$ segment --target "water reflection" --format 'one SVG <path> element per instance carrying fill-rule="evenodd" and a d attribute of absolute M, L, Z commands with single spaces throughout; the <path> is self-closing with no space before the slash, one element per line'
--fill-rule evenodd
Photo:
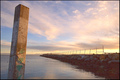
<path fill-rule="evenodd" d="M 66 63 L 61 62 L 57 60 L 46 58 L 38 56 L 26 56 L 25 74 L 24 78 L 27 79 L 104 79 L 104 78 L 96 76 L 90 72 L 87 72 L 81 69 L 77 69 L 76 67 Z M 9 56 L 1 56 L 1 79 L 7 79 L 8 68 Z"/>
<path fill-rule="evenodd" d="M 104 79 L 104 78 L 96 76 L 90 72 L 86 72 L 86 71 L 80 69 L 76 69 L 75 66 L 73 66 L 69 64 L 61 62 L 57 60 L 46 58 L 38 56 L 34 56 L 30 57 L 32 56 L 27 56 L 26 62 L 25 77 L 25 78 L 29 79 L 28 78 L 32 79 L 30 78 L 35 79 Z"/>

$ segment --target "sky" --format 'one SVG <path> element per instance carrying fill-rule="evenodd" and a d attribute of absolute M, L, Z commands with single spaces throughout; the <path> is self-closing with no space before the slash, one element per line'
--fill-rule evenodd
<path fill-rule="evenodd" d="M 29 20 L 28 27 L 27 46 L 27 50 L 26 54 L 39 54 L 51 52 L 58 52 L 60 53 L 66 51 L 82 50 L 87 49 L 85 50 L 95 49 L 97 48 L 102 50 L 103 45 L 104 47 L 104 51 L 107 52 L 119 52 L 119 1 L 1 1 L 1 52 L 2 54 L 6 53 L 10 54 L 11 45 L 12 37 L 13 24 L 14 16 L 14 12 L 15 8 L 18 4 L 22 4 L 28 7 L 29 7 Z"/>

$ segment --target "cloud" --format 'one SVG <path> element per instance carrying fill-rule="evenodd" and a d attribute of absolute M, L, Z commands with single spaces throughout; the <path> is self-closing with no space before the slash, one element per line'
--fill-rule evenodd
<path fill-rule="evenodd" d="M 94 40 L 94 41 L 91 41 L 91 43 L 78 43 L 75 45 L 74 46 L 78 46 L 78 47 L 81 47 L 82 49 L 95 49 L 95 48 L 98 48 L 101 49 L 103 45 L 105 49 L 118 49 L 119 48 L 119 41 L 116 41 L 115 39 L 114 40 L 111 40 L 109 39 L 109 40 L 96 40 L 96 41 Z M 115 40 L 115 41 L 114 40 Z"/>
<path fill-rule="evenodd" d="M 105 7 L 107 5 L 108 1 L 98 1 L 98 6 L 101 7 Z"/>
<path fill-rule="evenodd" d="M 32 49 L 44 51 L 62 51 L 66 50 L 64 51 L 69 50 L 73 50 L 77 47 L 69 46 L 75 44 L 72 42 L 61 41 L 57 41 L 43 42 L 38 42 L 31 40 L 29 40 L 28 42 L 29 46 L 28 44 L 27 47 L 28 49 Z"/>
<path fill-rule="evenodd" d="M 90 6 L 91 4 L 92 3 L 88 3 L 87 6 Z"/>
<path fill-rule="evenodd" d="M 100 39 L 96 40 L 92 39 L 91 41 L 91 39 L 87 42 L 71 42 L 61 41 L 57 42 L 59 41 L 55 42 L 56 41 L 52 42 L 39 42 L 31 41 L 27 43 L 30 44 L 31 42 L 31 45 L 28 45 L 27 48 L 29 49 L 33 49 L 43 51 L 61 51 L 74 50 L 89 49 L 96 49 L 94 48 L 102 49 L 102 47 L 103 45 L 105 49 L 118 49 L 119 47 L 119 40 L 115 38 L 110 38 L 112 39 L 108 38 L 103 38 L 105 39 Z"/>
<path fill-rule="evenodd" d="M 37 42 L 32 40 L 28 40 L 27 44 L 28 42 L 27 49 L 35 50 L 44 51 L 60 51 L 73 50 L 76 48 L 74 47 L 69 46 L 71 43 L 71 45 L 74 43 L 64 42 L 66 41 L 54 42 Z M 10 48 L 11 44 L 12 43 L 4 40 L 1 40 L 2 51 L 4 48 Z"/>
<path fill-rule="evenodd" d="M 56 1 L 56 5 L 57 4 L 63 3 L 60 1 Z"/>
<path fill-rule="evenodd" d="M 74 11 L 72 12 L 74 13 L 78 13 L 80 11 L 76 10 Z"/>
<path fill-rule="evenodd" d="M 82 35 L 80 34 L 85 35 L 88 33 L 91 35 L 93 32 L 97 32 L 103 30 L 101 31 L 108 30 L 111 26 L 111 28 L 115 25 L 117 26 L 119 20 L 118 18 L 118 14 L 115 12 L 111 14 L 108 14 L 112 11 L 110 7 L 110 3 L 102 1 L 98 1 L 96 6 L 95 7 L 87 8 L 85 12 L 82 12 L 80 10 L 76 9 L 71 11 L 76 14 L 72 15 L 67 13 L 69 12 L 64 7 L 66 6 L 58 7 L 60 5 L 55 5 L 56 2 L 51 2 L 48 7 L 47 5 L 46 7 L 45 3 L 38 2 L 38 3 L 34 1 L 32 3 L 28 1 L 23 1 L 19 3 L 21 3 L 29 7 L 30 9 L 30 13 L 29 24 L 28 28 L 30 33 L 36 34 L 44 36 L 49 40 L 57 39 L 58 36 L 61 36 L 66 34 L 67 33 L 72 34 L 71 38 L 76 36 L 77 37 L 81 36 Z M 59 14 L 58 11 L 54 11 L 54 8 L 50 7 L 49 6 L 51 5 L 53 5 L 59 8 L 56 9 L 62 10 L 63 15 L 66 15 L 66 18 L 61 17 L 62 14 Z M 8 16 L 4 17 L 2 24 L 5 23 L 5 25 L 9 27 L 10 26 L 6 23 L 12 23 L 12 20 L 5 18 Z M 61 2 L 61 5 L 65 5 L 65 3 Z M 12 3 L 13 2 L 9 2 L 8 6 L 10 3 L 14 4 Z M 117 8 L 119 6 L 117 6 L 113 8 Z M 6 15 L 10 16 L 10 15 L 6 13 Z M 103 9 L 106 8 L 107 10 Z M 89 12 L 89 14 L 87 13 L 86 12 Z M 50 3 L 49 2 L 45 2 L 48 3 Z M 6 8 L 5 5 L 4 7 Z M 7 4 L 6 2 L 5 4 Z M 90 4 L 89 2 L 88 4 Z M 4 12 L 3 14 L 5 14 Z M 111 19 L 112 17 L 112 21 Z M 69 26 L 69 30 L 68 28 Z M 38 4 L 39 3 L 41 4 Z M 11 17 L 12 19 L 12 16 Z M 8 20 L 10 21 L 7 21 Z"/>
<path fill-rule="evenodd" d="M 43 6 L 42 3 L 39 7 L 39 4 L 33 2 L 33 3 L 32 3 L 27 2 L 23 1 L 21 2 L 20 3 L 21 3 L 24 5 L 24 4 L 28 6 L 30 9 L 30 13 L 29 24 L 30 22 L 29 27 L 29 31 L 32 33 L 41 35 L 46 36 L 48 40 L 50 40 L 56 38 L 56 36 L 58 36 L 59 30 L 60 29 L 56 26 L 60 24 L 57 24 L 56 19 L 53 18 L 57 15 L 55 15 L 55 16 L 50 13 L 48 13 L 50 12 L 46 10 L 43 8 L 47 6 Z M 12 15 L 9 13 L 8 12 L 12 11 L 11 10 L 13 11 L 15 6 L 12 6 L 14 5 L 10 5 L 13 4 L 15 5 L 15 3 L 16 3 L 16 5 L 20 2 L 7 2 L 3 2 L 2 4 L 6 4 L 7 6 L 7 7 L 3 5 L 2 5 L 2 16 L 1 14 L 2 18 L 1 16 L 2 22 L 2 26 L 4 26 L 12 28 L 13 19 L 14 17 L 12 12 Z M 7 14 L 3 9 L 8 9 L 8 10 Z M 39 10 L 35 9 L 38 8 L 39 8 Z M 34 3 L 34 4 L 36 5 L 31 5 Z M 9 20 L 8 18 L 9 16 Z"/>
<path fill-rule="evenodd" d="M 10 54 L 8 53 L 10 53 L 11 42 L 9 42 L 5 40 L 1 40 L 1 45 L 0 43 L 1 47 L 1 54 L 6 53 Z"/>
<path fill-rule="evenodd" d="M 5 40 L 1 40 L 1 45 L 3 46 L 10 47 L 11 46 L 11 42 L 9 42 Z"/>
<path fill-rule="evenodd" d="M 27 52 L 33 51 L 36 52 L 34 51 L 38 52 L 36 51 L 40 52 L 44 52 L 59 51 L 70 51 L 75 50 L 88 49 L 86 50 L 91 49 L 95 49 L 95 48 L 99 49 L 103 49 L 102 48 L 103 45 L 105 49 L 115 49 L 119 48 L 119 40 L 115 39 L 117 38 L 112 39 L 104 38 L 105 39 L 94 40 L 90 40 L 88 44 L 88 42 L 84 43 L 86 42 L 73 42 L 61 41 L 57 41 L 43 42 L 37 42 L 32 40 L 28 40 L 27 45 L 28 43 L 27 48 Z M 4 40 L 1 40 L 1 43 L 2 47 L 10 48 L 11 43 Z"/>
<path fill-rule="evenodd" d="M 13 27 L 13 23 L 12 25 L 13 21 L 13 16 L 5 12 L 1 11 L 1 25 L 7 27 L 12 28 Z"/>
<path fill-rule="evenodd" d="M 43 43 L 46 45 L 37 45 L 37 44 L 32 47 L 31 45 L 27 46 L 30 48 L 44 50 L 46 49 L 51 50 L 55 49 L 56 50 L 59 48 L 64 50 L 63 47 L 66 46 L 66 50 L 69 45 L 76 45 L 74 44 L 80 43 L 82 45 L 78 47 L 79 44 L 74 48 L 86 48 L 91 47 L 89 46 L 95 47 L 103 44 L 99 44 L 93 45 L 94 43 L 91 41 L 95 40 L 97 41 L 98 39 L 102 41 L 101 42 L 109 48 L 114 48 L 112 47 L 108 47 L 114 44 L 113 43 L 117 44 L 116 42 L 119 42 L 116 40 L 119 40 L 119 9 L 118 11 L 119 4 L 116 2 L 112 1 L 98 1 L 90 3 L 88 3 L 86 4 L 91 6 L 90 7 L 85 5 L 80 8 L 80 3 L 76 3 L 76 5 L 71 5 L 71 4 L 75 2 L 69 2 L 70 4 L 68 4 L 64 2 L 57 3 L 55 2 L 45 2 L 27 1 L 24 1 L 20 2 L 9 2 L 9 5 L 7 2 L 2 4 L 2 18 L 1 16 L 2 22 L 2 26 L 11 27 L 12 29 L 12 21 L 13 13 L 11 16 L 11 9 L 14 13 L 14 8 L 17 4 L 21 3 L 29 7 L 30 9 L 29 23 L 28 27 L 29 33 L 45 36 L 50 42 L 48 43 Z M 66 39 L 65 42 L 56 41 L 55 40 L 59 38 L 61 36 L 65 36 Z M 7 5 L 9 7 L 7 7 L 3 5 Z M 115 42 L 114 40 L 114 38 L 116 38 Z M 62 44 L 60 45 L 55 45 L 57 44 Z M 72 43 L 67 43 L 67 42 L 71 42 Z M 8 9 L 8 13 L 6 12 Z M 6 9 L 6 11 L 4 10 L 3 9 Z M 13 5 L 13 6 L 11 5 L 12 3 Z M 55 42 L 51 42 L 53 41 L 55 41 Z M 117 45 L 113 46 L 116 47 L 116 46 Z M 9 8 L 10 5 L 10 10 Z M 10 19 L 7 18 L 9 17 Z M 71 46 L 69 47 L 72 48 Z"/>
<path fill-rule="evenodd" d="M 36 49 L 42 51 L 60 51 L 73 50 L 75 48 L 64 47 L 54 46 L 50 45 L 52 46 L 29 46 L 26 48 L 31 49 Z"/>
<path fill-rule="evenodd" d="M 89 8 L 85 11 L 88 13 L 93 10 L 93 8 Z"/>
<path fill-rule="evenodd" d="M 120 23 L 118 22 L 119 20 L 118 16 L 119 17 L 118 13 L 120 12 L 116 11 L 111 14 L 108 14 L 112 11 L 109 7 L 110 4 L 108 5 L 103 4 L 107 7 L 108 7 L 108 10 L 101 13 L 100 11 L 99 13 L 99 9 L 102 8 L 98 6 L 100 5 L 96 5 L 96 7 L 94 8 L 88 8 L 85 12 L 89 10 L 91 10 L 93 11 L 88 13 L 90 14 L 85 13 L 81 13 L 81 11 L 78 15 L 77 13 L 73 19 L 73 21 L 71 27 L 72 28 L 74 28 L 70 30 L 75 34 L 74 37 L 79 37 L 80 35 L 80 38 L 85 37 L 91 36 L 96 37 L 98 36 L 102 38 L 106 37 L 105 35 L 109 33 L 113 36 L 113 35 L 116 36 L 110 32 L 112 31 L 110 30 L 113 30 L 118 32 L 115 33 L 117 33 L 119 32 L 115 29 L 118 28 L 119 26 L 118 24 Z M 92 13 L 96 13 L 96 15 L 92 15 Z M 109 34 L 108 37 L 110 36 Z"/>
<path fill-rule="evenodd" d="M 32 33 L 38 34 L 43 36 L 47 37 L 48 40 L 56 39 L 57 36 L 59 36 L 61 30 L 60 27 L 61 25 L 62 27 L 61 22 L 65 21 L 63 19 L 55 14 L 52 13 L 48 11 L 43 8 L 40 8 L 45 6 L 40 5 L 42 6 L 40 6 L 37 4 L 39 8 L 40 11 L 36 10 L 35 11 L 36 6 L 34 6 L 31 8 L 30 17 L 30 26 L 29 31 Z M 35 29 L 32 29 L 33 28 Z"/>

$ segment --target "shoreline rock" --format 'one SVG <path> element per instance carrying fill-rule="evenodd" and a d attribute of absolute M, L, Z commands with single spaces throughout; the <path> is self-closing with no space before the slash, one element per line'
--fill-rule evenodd
<path fill-rule="evenodd" d="M 111 54 L 102 54 L 86 55 L 76 55 L 78 54 L 74 55 L 65 55 L 49 54 L 44 54 L 39 56 L 55 59 L 60 60 L 60 61 L 69 63 L 73 65 L 77 65 L 78 70 L 79 69 L 82 69 L 86 71 L 94 73 L 94 74 L 99 76 L 104 77 L 107 79 L 119 79 L 119 53 L 115 53 Z"/>

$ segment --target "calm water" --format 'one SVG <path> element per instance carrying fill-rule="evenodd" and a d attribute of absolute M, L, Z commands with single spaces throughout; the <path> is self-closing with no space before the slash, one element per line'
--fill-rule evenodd
<path fill-rule="evenodd" d="M 104 79 L 104 78 L 96 76 L 92 73 L 91 72 L 87 72 L 81 69 L 76 69 L 75 66 L 73 66 L 69 64 L 62 62 L 60 62 L 60 61 L 48 58 L 41 57 L 37 55 L 30 55 L 28 56 L 27 54 L 26 59 L 25 73 L 25 77 L 23 78 L 28 79 Z M 7 79 L 8 68 L 9 60 L 9 56 L 3 56 L 2 54 L 1 59 L 1 79 Z"/>

